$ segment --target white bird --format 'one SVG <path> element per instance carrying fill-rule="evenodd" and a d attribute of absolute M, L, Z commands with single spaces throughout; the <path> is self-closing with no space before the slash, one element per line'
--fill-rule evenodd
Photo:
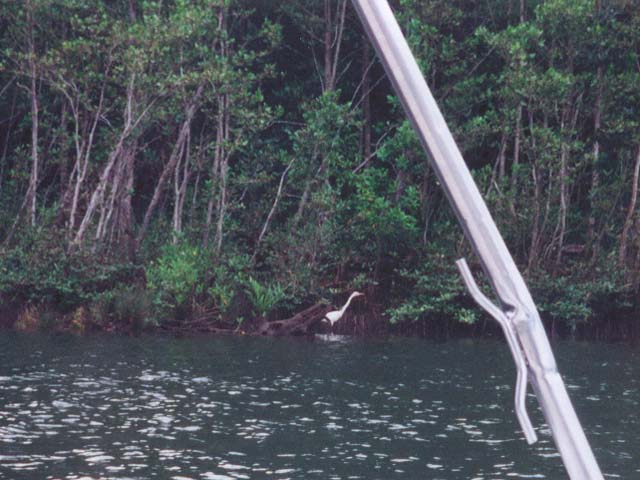
<path fill-rule="evenodd" d="M 322 322 L 329 323 L 332 329 L 333 326 L 337 321 L 341 319 L 351 302 L 354 297 L 360 296 L 364 296 L 364 294 L 359 292 L 355 291 L 350 296 L 347 301 L 341 309 L 333 311 L 328 312 L 322 320 Z"/>

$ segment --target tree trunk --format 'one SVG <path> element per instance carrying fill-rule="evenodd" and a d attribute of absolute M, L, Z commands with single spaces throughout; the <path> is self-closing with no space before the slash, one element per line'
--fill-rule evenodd
<path fill-rule="evenodd" d="M 196 156 L 196 178 L 194 183 L 189 214 L 189 224 L 193 225 L 194 218 L 200 190 L 200 185 L 203 163 L 203 158 L 205 154 L 205 141 L 204 128 L 200 134 L 200 138 Z"/>
<path fill-rule="evenodd" d="M 118 238 L 130 257 L 135 254 L 134 227 L 133 198 L 134 190 L 135 158 L 138 148 L 137 142 L 129 150 L 126 158 L 125 175 L 119 213 L 117 226 Z"/>
<path fill-rule="evenodd" d="M 338 62 L 339 58 L 346 15 L 346 0 L 341 0 L 337 8 L 335 19 L 331 7 L 335 0 L 324 0 L 324 36 L 323 40 L 324 48 L 324 92 L 334 91 L 336 86 Z"/>
<path fill-rule="evenodd" d="M 561 147 L 559 175 L 560 199 L 557 241 L 557 247 L 555 263 L 559 265 L 562 259 L 562 252 L 564 244 L 564 239 L 566 231 L 566 222 L 568 205 L 567 204 L 567 164 L 568 148 L 565 142 L 563 141 Z"/>
<path fill-rule="evenodd" d="M 122 241 L 128 253 L 131 254 L 131 237 L 133 229 L 132 194 L 134 179 L 135 156 L 137 152 L 137 140 L 134 140 L 124 147 L 113 171 L 113 175 L 109 181 L 110 194 L 107 202 L 101 204 L 101 213 L 95 237 L 94 251 L 97 251 L 99 244 L 104 242 L 108 247 Z"/>
<path fill-rule="evenodd" d="M 501 138 L 500 147 L 497 160 L 498 166 L 498 177 L 499 181 L 504 179 L 506 172 L 506 155 L 507 141 L 507 137 L 506 133 L 503 133 Z"/>
<path fill-rule="evenodd" d="M 121 135 L 119 140 L 115 148 L 111 153 L 105 166 L 99 178 L 98 183 L 92 194 L 83 219 L 72 241 L 72 245 L 77 246 L 82 242 L 87 228 L 92 219 L 96 209 L 102 202 L 111 175 L 114 167 L 122 151 L 126 137 L 125 135 Z"/>
<path fill-rule="evenodd" d="M 111 56 L 109 60 L 106 70 L 101 88 L 99 100 L 92 122 L 87 139 L 81 144 L 77 139 L 76 148 L 76 162 L 74 169 L 76 177 L 68 222 L 68 230 L 71 234 L 75 227 L 77 210 L 81 189 L 86 177 L 87 173 L 96 130 L 101 116 L 102 116 L 107 80 L 110 71 L 111 61 Z M 76 125 L 76 130 L 79 123 L 79 106 L 74 109 L 74 114 Z"/>
<path fill-rule="evenodd" d="M 563 108 L 561 124 L 561 148 L 559 178 L 560 190 L 560 202 L 559 219 L 557 231 L 557 246 L 555 263 L 557 267 L 561 263 L 567 226 L 567 219 L 569 198 L 569 167 L 570 153 L 569 138 L 575 131 L 580 109 L 582 94 L 578 94 L 575 100 L 567 99 Z"/>
<path fill-rule="evenodd" d="M 324 91 L 329 91 L 333 90 L 332 81 L 333 81 L 331 49 L 332 45 L 332 24 L 331 5 L 334 0 L 324 0 L 324 75 Z"/>
<path fill-rule="evenodd" d="M 107 162 L 99 178 L 98 183 L 92 194 L 83 219 L 70 245 L 73 248 L 79 246 L 98 206 L 103 204 L 104 195 L 108 186 L 108 182 L 112 178 L 113 170 L 125 146 L 125 143 L 133 130 L 146 114 L 153 104 L 152 101 L 134 121 L 135 95 L 135 74 L 132 74 L 127 89 L 127 100 L 124 115 L 124 124 L 118 139 L 114 148 L 109 155 Z"/>
<path fill-rule="evenodd" d="M 10 115 L 9 116 L 10 120 L 8 123 L 4 141 L 3 146 L 2 155 L 0 158 L 0 193 L 2 192 L 2 188 L 4 183 L 4 175 L 8 150 L 11 137 L 11 133 L 13 125 L 13 119 L 15 112 L 15 107 L 17 95 L 16 96 L 15 92 L 12 98 Z"/>
<path fill-rule="evenodd" d="M 220 191 L 218 207 L 218 217 L 216 226 L 215 247 L 215 251 L 218 255 L 221 251 L 224 232 L 224 223 L 226 212 L 227 190 L 228 158 L 224 154 L 220 169 Z"/>
<path fill-rule="evenodd" d="M 368 160 L 371 156 L 371 119 L 370 96 L 371 83 L 370 80 L 370 70 L 369 66 L 371 53 L 370 52 L 370 44 L 367 36 L 365 35 L 363 39 L 362 72 L 362 112 L 363 116 L 362 137 L 362 153 L 363 161 Z"/>
<path fill-rule="evenodd" d="M 191 168 L 190 151 L 191 135 L 189 130 L 187 135 L 186 144 L 181 155 L 182 161 L 182 166 L 179 162 L 175 169 L 174 178 L 174 202 L 173 223 L 175 235 L 174 236 L 174 242 L 178 240 L 178 236 L 182 231 L 182 223 L 185 199 L 187 192 L 187 188 L 192 172 Z"/>
<path fill-rule="evenodd" d="M 512 168 L 510 185 L 511 187 L 511 192 L 509 204 L 510 211 L 515 219 L 516 214 L 516 199 L 518 195 L 518 175 L 517 171 L 519 166 L 520 160 L 521 136 L 522 122 L 523 108 L 522 103 L 519 98 L 516 115 L 516 123 L 514 135 L 514 147 Z M 525 0 L 520 0 L 519 17 L 520 24 L 525 23 Z M 522 59 L 520 62 L 520 68 L 524 68 Z"/>
<path fill-rule="evenodd" d="M 174 172 L 184 150 L 184 146 L 188 136 L 193 118 L 199 106 L 200 98 L 204 90 L 204 85 L 200 85 L 195 93 L 193 98 L 187 105 L 185 111 L 185 116 L 169 159 L 162 172 L 156 184 L 152 198 L 147 208 L 140 230 L 136 239 L 136 249 L 139 247 L 145 236 L 152 216 L 157 206 L 161 199 L 165 184 L 170 176 Z"/>
<path fill-rule="evenodd" d="M 37 87 L 37 70 L 35 61 L 34 26 L 35 21 L 33 17 L 33 5 L 30 0 L 27 4 L 28 26 L 29 60 L 30 76 L 31 116 L 32 132 L 31 137 L 32 163 L 28 189 L 27 192 L 27 202 L 30 214 L 29 215 L 31 226 L 36 226 L 37 189 L 39 170 L 38 144 L 39 126 L 39 111 Z"/>
<path fill-rule="evenodd" d="M 532 271 L 538 264 L 542 243 L 542 232 L 544 228 L 544 222 L 541 226 L 542 204 L 541 205 L 542 196 L 542 180 L 535 163 L 535 159 L 531 158 L 532 170 L 532 178 L 534 186 L 533 213 L 533 221 L 527 267 L 527 272 Z M 532 151 L 536 152 L 536 138 L 534 132 L 534 123 L 533 112 L 529 110 L 529 132 L 532 145 Z"/>
<path fill-rule="evenodd" d="M 214 209 L 217 193 L 217 181 L 219 174 L 222 152 L 221 153 L 223 137 L 223 113 L 220 109 L 221 102 L 219 99 L 219 110 L 217 116 L 216 147 L 215 145 L 213 164 L 210 179 L 211 189 L 208 203 L 203 239 L 203 248 L 207 249 L 208 247 Z"/>
<path fill-rule="evenodd" d="M 619 250 L 618 265 L 620 268 L 624 267 L 626 262 L 628 243 L 628 238 L 629 232 L 633 224 L 633 219 L 636 207 L 638 192 L 638 182 L 640 174 L 640 145 L 638 145 L 637 150 L 633 174 L 631 194 L 623 227 L 620 238 L 620 245 Z"/>
<path fill-rule="evenodd" d="M 223 95 L 223 142 L 220 148 L 221 155 L 220 172 L 220 189 L 218 215 L 218 219 L 216 229 L 215 250 L 218 255 L 221 251 L 223 239 L 223 231 L 227 202 L 227 190 L 229 159 L 229 152 L 226 151 L 226 143 L 229 141 L 230 133 L 229 99 L 228 95 Z"/>
<path fill-rule="evenodd" d="M 224 213 L 224 209 L 221 205 L 222 199 L 222 185 L 217 193 L 218 179 L 225 175 L 223 164 L 225 155 L 224 148 L 226 117 L 224 94 L 218 94 L 217 99 L 218 108 L 217 115 L 216 145 L 215 149 L 213 167 L 210 178 L 211 188 L 207 209 L 206 219 L 203 240 L 203 246 L 206 250 L 209 245 L 210 234 L 212 225 L 214 208 L 216 201 L 216 196 L 218 199 L 218 206 L 219 217 L 221 212 Z M 222 7 L 218 14 L 218 29 L 222 32 L 226 30 L 226 10 Z M 226 42 L 222 39 L 219 45 L 221 58 L 227 58 Z M 222 235 L 222 224 L 219 224 L 220 236 Z M 215 242 L 217 246 L 218 239 L 216 238 Z"/>
<path fill-rule="evenodd" d="M 259 250 L 259 247 L 263 239 L 267 232 L 276 209 L 282 194 L 285 179 L 288 172 L 295 162 L 295 158 L 291 160 L 291 161 L 285 169 L 281 176 L 276 194 L 274 201 L 263 226 L 255 245 L 254 252 L 251 259 L 251 263 L 254 262 Z"/>
<path fill-rule="evenodd" d="M 540 249 L 540 238 L 541 234 L 540 227 L 541 203 L 541 189 L 539 176 L 535 164 L 532 167 L 532 174 L 534 186 L 533 213 L 533 221 L 527 268 L 528 273 L 536 267 L 538 261 Z"/>
<path fill-rule="evenodd" d="M 132 200 L 134 177 L 135 156 L 137 152 L 137 141 L 133 141 L 124 148 L 119 158 L 112 177 L 109 182 L 111 191 L 108 202 L 101 204 L 101 214 L 96 232 L 94 250 L 96 252 L 101 242 L 108 246 L 119 244 L 124 247 L 129 257 L 134 253 L 132 246 L 133 221 Z"/>
<path fill-rule="evenodd" d="M 512 215 L 515 217 L 516 213 L 516 209 L 515 205 L 518 194 L 517 190 L 518 186 L 517 177 L 518 176 L 517 172 L 519 165 L 520 159 L 521 130 L 523 109 L 520 102 L 517 109 L 516 124 L 514 135 L 514 148 L 511 178 L 511 199 L 509 205 L 510 210 Z"/>
<path fill-rule="evenodd" d="M 128 3 L 128 7 L 129 11 L 128 12 L 130 21 L 133 23 L 136 21 L 136 4 L 135 0 L 129 0 Z"/>
<path fill-rule="evenodd" d="M 589 199 L 589 211 L 587 237 L 587 253 L 590 254 L 592 262 L 596 260 L 598 253 L 598 245 L 596 237 L 596 212 L 600 179 L 598 166 L 600 149 L 600 145 L 598 137 L 601 125 L 602 105 L 602 101 L 604 85 L 603 78 L 603 66 L 599 63 L 597 69 L 596 81 L 597 83 L 597 95 L 595 103 L 594 116 L 594 130 L 593 134 L 594 138 L 592 163 L 591 168 L 591 181 Z M 601 6 L 599 0 L 595 1 L 596 16 L 599 16 Z"/>

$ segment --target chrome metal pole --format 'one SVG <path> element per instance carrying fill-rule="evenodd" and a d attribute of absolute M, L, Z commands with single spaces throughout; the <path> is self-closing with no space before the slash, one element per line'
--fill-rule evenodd
<path fill-rule="evenodd" d="M 389 5 L 387 0 L 352 0 L 366 31 L 378 54 L 412 124 L 425 150 L 429 153 L 431 161 L 452 206 L 500 301 L 502 311 L 514 330 L 528 366 L 529 376 L 542 410 L 571 480 L 603 480 L 603 476 L 598 466 L 558 371 L 554 356 L 534 302 L 524 281 L 499 232 L 414 58 Z"/>

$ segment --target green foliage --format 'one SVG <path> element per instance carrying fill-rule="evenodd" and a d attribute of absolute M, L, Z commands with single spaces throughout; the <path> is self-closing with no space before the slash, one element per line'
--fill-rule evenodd
<path fill-rule="evenodd" d="M 594 315 L 599 314 L 608 316 L 630 311 L 633 307 L 635 293 L 631 285 L 626 284 L 623 272 L 612 272 L 607 276 L 598 265 L 594 270 L 599 276 L 592 278 L 586 276 L 577 267 L 571 275 L 554 276 L 541 272 L 530 280 L 530 285 L 536 302 L 540 311 L 544 318 L 554 319 L 574 330 L 580 324 L 584 324 L 593 319 Z"/>
<path fill-rule="evenodd" d="M 176 244 L 169 244 L 164 246 L 159 257 L 151 261 L 146 268 L 147 285 L 154 305 L 160 314 L 165 314 L 183 308 L 194 308 L 198 299 L 206 289 L 205 278 L 207 267 L 207 257 L 200 248 L 183 241 Z"/>
<path fill-rule="evenodd" d="M 103 327 L 108 328 L 110 324 L 122 328 L 126 328 L 136 332 L 141 331 L 146 325 L 152 325 L 157 323 L 157 319 L 152 316 L 154 312 L 152 303 L 146 290 L 136 285 L 130 286 L 120 285 L 113 289 L 99 294 L 95 296 L 92 302 L 91 314 L 92 320 Z"/>
<path fill-rule="evenodd" d="M 229 253 L 213 262 L 208 275 L 208 285 L 206 293 L 206 297 L 223 313 L 229 311 L 232 306 L 233 301 L 237 294 L 247 282 L 247 271 L 249 267 L 249 258 L 245 255 L 234 253 Z"/>
<path fill-rule="evenodd" d="M 195 318 L 225 322 L 306 306 L 331 293 L 365 285 L 375 292 L 388 320 L 397 324 L 454 318 L 470 324 L 476 317 L 452 263 L 464 248 L 458 225 L 426 156 L 377 62 L 366 51 L 353 9 L 331 9 L 331 18 L 325 18 L 325 2 L 217 0 L 133 1 L 33 0 L 26 4 L 0 1 L 0 111 L 5 113 L 0 125 L 0 295 L 4 301 L 25 308 L 25 326 L 41 311 L 72 315 L 77 326 L 86 325 L 83 305 L 91 305 L 96 320 L 104 325 Z M 637 308 L 640 279 L 640 232 L 637 205 L 632 205 L 634 163 L 640 138 L 639 11 L 634 3 L 566 0 L 515 3 L 397 0 L 395 12 L 440 107 L 516 261 L 531 279 L 543 316 L 573 327 L 610 307 L 627 311 Z M 31 211 L 29 184 L 36 173 L 35 211 Z M 620 246 L 624 224 L 628 245 Z"/>
<path fill-rule="evenodd" d="M 135 282 L 139 275 L 136 267 L 129 263 L 120 263 L 111 259 L 99 258 L 82 252 L 68 253 L 62 247 L 61 239 L 53 232 L 43 232 L 35 230 L 22 232 L 20 244 L 0 251 L 0 294 L 4 302 L 11 304 L 28 304 L 45 305 L 64 313 L 91 301 L 95 295 L 108 290 L 122 282 Z"/>
<path fill-rule="evenodd" d="M 548 318 L 554 318 L 574 328 L 577 324 L 586 322 L 591 316 L 593 312 L 590 303 L 592 288 L 591 282 L 581 282 L 575 278 L 563 277 L 551 277 L 545 276 L 533 281 L 531 286 L 540 312 Z"/>
<path fill-rule="evenodd" d="M 250 260 L 246 255 L 230 252 L 222 256 L 217 256 L 212 252 L 183 239 L 177 242 L 163 245 L 157 257 L 147 263 L 145 268 L 148 294 L 154 308 L 154 319 L 160 322 L 166 319 L 177 319 L 183 321 L 199 312 L 213 309 L 222 317 L 243 315 L 243 310 L 236 303 L 238 292 L 245 289 L 248 279 L 246 272 Z"/>
<path fill-rule="evenodd" d="M 246 290 L 254 309 L 253 313 L 258 316 L 265 318 L 273 310 L 274 310 L 285 297 L 285 289 L 279 284 L 275 283 L 261 284 L 250 276 L 247 281 Z"/>
<path fill-rule="evenodd" d="M 411 322 L 429 320 L 441 320 L 447 318 L 453 318 L 463 323 L 471 324 L 476 321 L 476 311 L 461 307 L 461 301 L 466 292 L 454 266 L 445 264 L 441 259 L 426 259 L 419 267 L 411 269 L 404 269 L 398 272 L 399 286 L 404 292 L 404 297 L 401 303 L 387 310 L 387 314 L 392 323 Z"/>

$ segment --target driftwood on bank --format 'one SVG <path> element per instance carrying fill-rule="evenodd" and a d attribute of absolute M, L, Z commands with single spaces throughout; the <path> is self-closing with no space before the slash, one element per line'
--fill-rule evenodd
<path fill-rule="evenodd" d="M 255 318 L 239 326 L 221 324 L 210 316 L 204 315 L 188 321 L 181 322 L 165 323 L 162 328 L 166 331 L 174 334 L 209 333 L 227 335 L 279 336 L 295 336 L 313 334 L 312 327 L 323 319 L 327 312 L 333 308 L 325 303 L 318 303 L 297 313 L 293 316 L 286 319 L 270 321 L 264 318 Z"/>
<path fill-rule="evenodd" d="M 267 336 L 280 336 L 307 335 L 311 333 L 311 327 L 315 324 L 323 319 L 326 314 L 333 308 L 325 303 L 318 303 L 313 306 L 299 312 L 292 317 L 283 320 L 269 321 L 265 319 L 255 319 L 251 329 L 247 334 Z"/>

